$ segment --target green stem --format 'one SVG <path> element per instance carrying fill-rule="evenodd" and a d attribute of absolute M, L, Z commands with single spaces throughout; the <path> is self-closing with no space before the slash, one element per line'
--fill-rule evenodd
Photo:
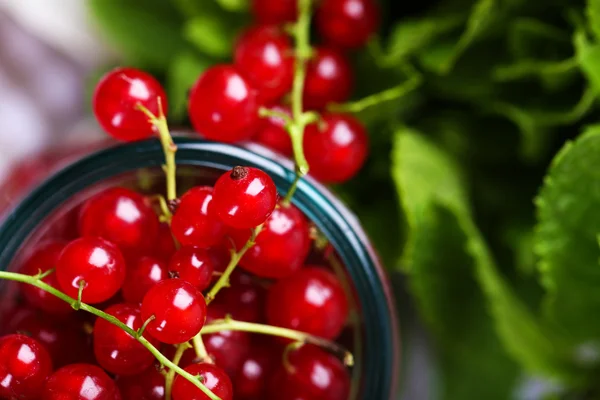
<path fill-rule="evenodd" d="M 299 182 L 302 177 L 298 174 L 297 173 L 289 189 L 284 198 L 281 202 L 282 207 L 287 207 L 291 204 L 291 200 L 297 188 L 297 186 Z"/>
<path fill-rule="evenodd" d="M 171 400 L 172 389 L 173 383 L 175 376 L 175 369 L 170 369 L 165 378 L 165 400 Z M 173 365 L 178 366 L 185 351 L 191 347 L 188 342 L 186 342 L 178 345 L 176 351 L 172 360 Z"/>
<path fill-rule="evenodd" d="M 194 376 L 174 364 L 145 338 L 132 329 L 115 317 L 85 303 L 79 303 L 79 309 L 90 313 L 97 316 L 118 327 L 133 337 L 149 351 L 153 354 L 158 361 L 165 367 L 175 370 L 176 373 L 184 377 L 198 388 L 212 400 L 222 400 L 214 394 Z M 78 301 L 39 279 L 38 276 L 33 276 L 17 273 L 4 271 L 0 271 L 0 279 L 9 280 L 32 285 L 47 292 L 72 305 L 77 303 Z"/>
<path fill-rule="evenodd" d="M 350 366 L 354 365 L 354 359 L 351 353 L 341 346 L 334 342 L 302 332 L 284 328 L 268 325 L 239 321 L 228 318 L 221 320 L 217 320 L 204 326 L 201 331 L 202 334 L 209 334 L 224 331 L 242 331 L 281 337 L 293 340 L 298 342 L 317 345 L 340 357 L 344 361 L 345 365 Z"/>
<path fill-rule="evenodd" d="M 193 345 L 197 359 L 201 362 L 205 362 L 212 363 L 212 360 L 209 355 L 203 341 L 202 337 L 200 333 L 198 333 L 193 339 Z"/>
<path fill-rule="evenodd" d="M 221 289 L 229 285 L 229 279 L 231 275 L 237 266 L 239 262 L 243 256 L 255 243 L 255 239 L 262 229 L 263 223 L 257 227 L 253 229 L 250 237 L 242 249 L 236 252 L 236 251 L 232 249 L 231 254 L 231 259 L 227 267 L 224 272 L 206 296 L 206 303 L 209 304 L 213 301 L 216 296 Z"/>

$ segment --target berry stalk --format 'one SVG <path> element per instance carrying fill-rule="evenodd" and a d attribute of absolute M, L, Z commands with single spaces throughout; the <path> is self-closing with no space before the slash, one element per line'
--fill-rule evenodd
<path fill-rule="evenodd" d="M 165 400 L 171 400 L 171 396 L 173 383 L 175 376 L 175 369 L 170 369 L 165 378 Z M 178 366 L 185 351 L 191 347 L 189 343 L 185 342 L 186 343 L 179 344 L 173 357 L 172 362 L 174 365 Z"/>
<path fill-rule="evenodd" d="M 221 400 L 218 396 L 214 395 L 207 387 L 194 376 L 181 368 L 166 357 L 144 337 L 142 336 L 143 330 L 135 331 L 113 316 L 67 295 L 55 288 L 42 281 L 42 278 L 48 275 L 42 274 L 34 275 L 34 276 L 5 271 L 0 271 L 0 279 L 9 280 L 32 285 L 45 291 L 74 306 L 81 310 L 88 312 L 118 327 L 133 337 L 143 346 L 154 355 L 157 360 L 165 367 L 172 371 L 182 376 L 198 388 L 212 400 Z"/>
<path fill-rule="evenodd" d="M 201 335 L 199 332 L 192 340 L 193 346 L 197 359 L 199 359 L 201 363 L 202 362 L 212 363 L 213 362 L 208 353 Z"/>

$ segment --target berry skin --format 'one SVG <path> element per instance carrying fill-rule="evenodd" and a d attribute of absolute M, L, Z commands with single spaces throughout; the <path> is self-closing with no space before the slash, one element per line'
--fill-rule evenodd
<path fill-rule="evenodd" d="M 163 111 L 166 115 L 167 107 L 166 94 L 158 81 L 150 75 L 142 71 L 131 68 L 118 68 L 104 75 L 96 87 L 93 96 L 93 111 L 101 127 L 109 134 L 117 139 L 125 141 L 134 141 L 144 139 L 152 135 L 154 131 L 153 125 L 148 121 L 148 117 L 135 107 L 139 103 L 158 117 L 159 112 L 158 101 L 160 97 Z"/>
<path fill-rule="evenodd" d="M 151 250 L 151 255 L 159 260 L 167 262 L 175 252 L 176 248 L 172 233 L 169 224 L 165 223 L 161 223 L 159 227 L 158 234 L 155 244 Z"/>
<path fill-rule="evenodd" d="M 240 367 L 232 379 L 236 400 L 264 400 L 266 396 L 267 383 L 270 381 L 274 368 L 280 360 L 276 358 L 273 350 L 266 346 L 257 346 L 253 345 L 244 359 Z"/>
<path fill-rule="evenodd" d="M 35 251 L 22 266 L 20 272 L 24 274 L 34 276 L 41 272 L 45 272 L 55 267 L 59 256 L 65 245 L 63 242 L 49 242 L 39 246 Z M 48 292 L 31 285 L 23 284 L 21 290 L 24 296 L 31 305 L 50 314 L 64 315 L 72 312 L 73 310 L 69 304 Z M 55 271 L 43 279 L 44 282 L 55 288 L 59 288 L 57 277 Z"/>
<path fill-rule="evenodd" d="M 264 172 L 258 169 L 250 167 L 235 167 L 230 171 L 223 174 L 216 182 L 213 195 L 215 211 L 222 221 L 229 226 L 240 229 L 247 229 L 256 227 L 266 220 L 275 208 L 277 197 L 276 188 L 271 178 Z"/>
<path fill-rule="evenodd" d="M 233 400 L 233 387 L 230 379 L 222 369 L 212 364 L 206 363 L 193 364 L 185 368 L 185 371 L 195 376 L 200 375 L 205 386 L 209 389 L 222 400 Z M 172 394 L 173 400 L 210 400 L 210 398 L 189 381 L 177 374 L 173 383 Z"/>
<path fill-rule="evenodd" d="M 251 9 L 254 16 L 260 23 L 267 24 L 282 24 L 296 21 L 297 17 L 297 0 L 279 0 L 275 1 L 269 0 L 252 0 Z"/>
<path fill-rule="evenodd" d="M 310 250 L 311 243 L 308 222 L 302 213 L 294 205 L 277 207 L 267 220 L 263 229 L 256 238 L 256 243 L 246 253 L 240 262 L 241 267 L 257 276 L 274 279 L 280 279 L 292 274 L 301 268 Z M 238 230 L 230 234 L 238 249 L 242 248 L 250 237 L 248 231 Z"/>
<path fill-rule="evenodd" d="M 151 316 L 156 318 L 147 325 L 146 331 L 153 337 L 164 343 L 171 344 L 177 344 L 185 342 L 191 339 L 201 330 L 206 318 L 206 302 L 200 291 L 190 284 L 180 279 L 175 278 L 162 281 L 149 290 L 142 302 L 141 311 L 142 320 L 147 321 Z"/>
<path fill-rule="evenodd" d="M 127 256 L 148 252 L 154 245 L 158 236 L 159 228 L 159 221 L 156 214 L 143 196 L 129 189 L 116 187 L 107 189 L 88 200 L 81 209 L 79 220 L 79 231 L 81 236 L 99 236 L 115 244 Z"/>
<path fill-rule="evenodd" d="M 288 360 L 292 368 L 287 369 L 283 366 L 271 377 L 268 400 L 289 399 L 311 399 L 344 400 L 348 399 L 350 387 L 350 378 L 346 369 L 338 359 L 313 345 L 306 345 L 290 353 Z"/>
<path fill-rule="evenodd" d="M 373 0 L 324 0 L 320 5 L 316 15 L 316 26 L 326 43 L 340 48 L 353 49 L 364 46 L 368 40 L 378 27 L 379 17 L 377 6 Z"/>
<path fill-rule="evenodd" d="M 230 286 L 221 290 L 211 306 L 221 308 L 222 312 L 221 319 L 228 313 L 235 320 L 260 323 L 264 322 L 264 307 L 266 299 L 266 289 L 259 285 L 252 276 L 240 270 L 235 270 L 230 278 Z"/>
<path fill-rule="evenodd" d="M 88 364 L 71 364 L 56 371 L 49 378 L 44 389 L 42 400 L 120 400 L 121 398 L 119 391 L 114 381 L 100 368 L 94 365 Z"/>
<path fill-rule="evenodd" d="M 0 398 L 5 399 L 16 399 L 33 400 L 38 399 L 48 377 L 52 372 L 52 364 L 50 356 L 46 350 L 39 342 L 24 335 L 14 334 L 0 338 Z"/>
<path fill-rule="evenodd" d="M 324 114 L 321 124 L 311 124 L 306 129 L 304 139 L 304 146 L 305 156 L 309 164 L 311 175 L 325 183 L 342 183 L 353 177 L 363 165 L 368 155 L 368 135 L 362 124 L 353 116 L 346 114 Z"/>
<path fill-rule="evenodd" d="M 140 375 L 128 376 L 119 376 L 117 379 L 117 384 L 124 400 L 164 400 L 165 396 L 165 377 L 155 368 L 152 367 Z"/>
<path fill-rule="evenodd" d="M 335 50 L 328 48 L 317 48 L 314 58 L 308 64 L 304 92 L 304 104 L 309 109 L 322 109 L 329 103 L 335 102 L 337 103 L 346 101 L 350 96 L 353 83 L 353 76 L 351 67 L 348 60 L 342 54 Z"/>
<path fill-rule="evenodd" d="M 343 289 L 335 275 L 323 269 L 316 267 L 306 267 L 293 275 L 279 281 L 272 286 L 268 295 L 266 308 L 267 320 L 270 324 L 301 331 L 328 339 L 334 339 L 339 335 L 343 328 L 348 315 L 348 303 Z"/>
<path fill-rule="evenodd" d="M 108 300 L 120 290 L 125 278 L 125 262 L 121 253 L 115 245 L 99 237 L 82 237 L 71 242 L 63 249 L 57 261 L 56 268 L 56 273 L 60 287 L 70 297 L 77 298 L 81 281 L 85 282 L 82 294 L 82 302 L 96 304 Z"/>
<path fill-rule="evenodd" d="M 151 366 L 154 362 L 154 356 L 134 338 L 120 328 L 101 318 L 97 318 L 94 327 L 93 337 L 94 343 L 94 352 L 99 365 L 107 371 L 114 374 L 125 375 L 134 375 L 142 372 Z M 141 319 L 139 307 L 127 304 L 116 304 L 105 310 L 106 313 L 115 317 L 132 329 L 136 331 L 142 327 L 144 321 Z M 155 347 L 159 344 L 151 338 L 147 338 Z"/>
<path fill-rule="evenodd" d="M 198 186 L 190 189 L 181 197 L 179 205 L 172 218 L 171 227 L 174 236 L 183 246 L 197 246 L 203 248 L 211 247 L 217 244 L 222 240 L 226 233 L 226 226 L 220 221 L 215 212 L 213 198 L 213 188 L 208 186 Z"/>
<path fill-rule="evenodd" d="M 169 278 L 167 268 L 165 263 L 151 257 L 141 257 L 134 262 L 127 270 L 125 280 L 122 287 L 122 293 L 124 300 L 130 303 L 141 303 L 146 293 L 155 285 L 161 281 Z"/>
<path fill-rule="evenodd" d="M 170 260 L 169 267 L 169 273 L 173 274 L 196 287 L 200 291 L 206 290 L 212 281 L 214 268 L 210 254 L 207 250 L 191 246 L 184 246 L 177 251 Z"/>
<path fill-rule="evenodd" d="M 196 131 L 208 139 L 218 141 L 230 143 L 249 139 L 256 131 L 260 123 L 258 112 L 261 105 L 258 92 L 233 66 L 225 65 L 216 65 L 206 70 L 191 89 L 188 107 L 188 113 L 193 126 Z"/>
<path fill-rule="evenodd" d="M 293 156 L 293 149 L 290 137 L 285 127 L 285 122 L 283 119 L 276 117 L 269 117 L 264 119 L 259 129 L 254 137 L 254 141 L 263 145 L 271 149 L 289 157 Z M 274 106 L 269 109 L 287 114 L 291 117 L 292 113 L 288 106 Z"/>
<path fill-rule="evenodd" d="M 268 103 L 276 101 L 291 90 L 293 81 L 294 69 L 293 47 L 291 41 L 279 27 L 270 25 L 252 27 L 242 34 L 237 41 L 234 51 L 234 62 L 236 67 L 258 90 L 263 102 Z"/>

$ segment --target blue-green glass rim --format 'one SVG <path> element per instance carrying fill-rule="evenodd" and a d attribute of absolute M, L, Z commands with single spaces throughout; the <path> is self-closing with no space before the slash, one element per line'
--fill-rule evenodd
<path fill-rule="evenodd" d="M 365 350 L 362 356 L 363 373 L 360 398 L 367 400 L 384 400 L 392 397 L 396 379 L 398 354 L 395 315 L 387 284 L 380 275 L 373 254 L 348 218 L 348 212 L 338 204 L 334 204 L 317 185 L 305 179 L 300 181 L 293 202 L 326 236 L 339 253 L 357 292 L 365 328 L 363 337 Z M 97 183 L 120 174 L 141 169 L 160 166 L 164 159 L 162 148 L 157 140 L 148 140 L 111 147 L 92 154 L 68 166 L 49 178 L 21 201 L 19 205 L 7 215 L 0 229 L 0 266 L 8 266 L 19 248 L 42 221 L 73 195 Z M 226 144 L 186 138 L 175 138 L 178 147 L 177 164 L 211 168 L 225 171 L 236 165 L 242 165 L 261 168 L 271 176 L 280 192 L 285 193 L 294 179 L 294 171 L 275 160 L 255 153 L 245 148 Z"/>

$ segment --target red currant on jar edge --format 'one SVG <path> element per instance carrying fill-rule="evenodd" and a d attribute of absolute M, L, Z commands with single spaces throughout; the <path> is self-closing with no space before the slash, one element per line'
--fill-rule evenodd
<path fill-rule="evenodd" d="M 200 376 L 204 385 L 222 400 L 233 400 L 233 387 L 230 379 L 222 369 L 212 364 L 206 363 L 199 363 L 193 364 L 185 368 L 185 371 L 195 376 Z M 190 382 L 178 374 L 174 379 L 172 392 L 173 400 L 210 400 L 210 398 Z"/>
<path fill-rule="evenodd" d="M 267 299 L 266 313 L 269 324 L 297 330 L 328 339 L 334 339 L 340 334 L 346 322 L 348 315 L 348 302 L 345 292 L 335 275 L 328 271 L 318 267 L 308 266 L 291 276 L 277 282 L 271 287 Z"/>
<path fill-rule="evenodd" d="M 225 224 L 238 229 L 247 229 L 256 227 L 266 220 L 275 208 L 277 197 L 276 188 L 271 178 L 264 172 L 256 168 L 239 166 L 223 174 L 217 181 L 214 188 L 213 198 L 215 210 L 217 214 Z"/>
<path fill-rule="evenodd" d="M 282 118 L 271 116 L 264 118 L 253 140 L 263 145 L 286 156 L 291 157 L 293 153 L 293 149 L 290 137 L 285 127 L 285 122 Z M 277 105 L 277 106 L 270 107 L 270 110 L 286 114 L 291 117 L 292 114 L 290 108 L 286 106 Z"/>
<path fill-rule="evenodd" d="M 93 111 L 101 127 L 109 134 L 117 139 L 125 141 L 134 141 L 146 138 L 153 134 L 154 128 L 146 115 L 136 108 L 138 103 L 145 107 L 158 117 L 158 101 L 159 97 L 165 116 L 167 111 L 167 101 L 165 92 L 158 81 L 150 75 L 142 71 L 131 68 L 118 68 L 106 74 L 98 83 L 93 94 Z"/>
<path fill-rule="evenodd" d="M 214 269 L 211 254 L 205 249 L 192 246 L 184 246 L 177 251 L 170 260 L 168 269 L 170 274 L 175 274 L 175 276 L 191 284 L 201 291 L 205 290 L 211 283 Z"/>
<path fill-rule="evenodd" d="M 119 391 L 114 381 L 100 368 L 94 365 L 88 364 L 72 364 L 61 368 L 53 373 L 48 380 L 44 389 L 42 399 L 47 400 L 81 399 L 102 400 L 120 400 L 121 398 Z"/>
<path fill-rule="evenodd" d="M 256 131 L 260 123 L 258 112 L 261 105 L 258 91 L 231 65 L 216 65 L 206 70 L 195 83 L 190 92 L 188 107 L 188 112 L 192 125 L 197 132 L 210 140 L 230 143 L 249 139 Z"/>
<path fill-rule="evenodd" d="M 311 124 L 306 129 L 304 139 L 304 146 L 305 156 L 310 167 L 310 174 L 324 183 L 342 183 L 353 177 L 362 167 L 368 155 L 368 135 L 362 124 L 353 116 L 346 114 L 324 114 L 320 123 Z"/>
<path fill-rule="evenodd" d="M 255 17 L 260 23 L 269 24 L 282 24 L 290 22 L 295 22 L 297 18 L 297 0 L 279 0 L 275 1 L 271 0 L 252 0 L 251 7 L 252 12 Z"/>
<path fill-rule="evenodd" d="M 330 48 L 321 47 L 316 49 L 315 55 L 308 64 L 304 89 L 304 105 L 309 109 L 322 109 L 328 104 L 333 102 L 337 103 L 346 101 L 350 96 L 353 84 L 353 75 L 350 63 L 342 53 Z"/>
<path fill-rule="evenodd" d="M 234 50 L 234 61 L 237 68 L 258 90 L 263 102 L 270 103 L 278 100 L 291 90 L 293 81 L 294 69 L 293 47 L 291 41 L 286 35 L 281 28 L 273 25 L 251 27 L 239 37 Z"/>
<path fill-rule="evenodd" d="M 155 285 L 159 282 L 169 277 L 166 264 L 158 260 L 151 257 L 140 257 L 128 266 L 125 279 L 121 291 L 124 300 L 131 303 L 141 303 L 146 293 Z"/>
<path fill-rule="evenodd" d="M 82 237 L 71 242 L 63 249 L 57 261 L 56 268 L 56 273 L 61 289 L 70 297 L 77 298 L 82 280 L 83 282 L 82 301 L 86 303 L 101 303 L 109 299 L 118 292 L 124 281 L 126 272 L 124 259 L 118 248 L 113 244 L 101 238 L 95 237 Z"/>
<path fill-rule="evenodd" d="M 5 399 L 18 399 L 33 400 L 38 399 L 40 395 L 47 378 L 52 373 L 52 364 L 50 356 L 46 350 L 39 342 L 24 335 L 14 334 L 0 338 L 0 398 Z"/>
<path fill-rule="evenodd" d="M 365 45 L 373 33 L 377 30 L 379 19 L 379 14 L 377 6 L 373 0 L 325 0 L 321 2 L 316 14 L 316 25 L 319 32 L 327 44 L 342 48 L 352 49 L 361 47 Z"/>
<path fill-rule="evenodd" d="M 164 343 L 171 344 L 178 344 L 188 341 L 198 334 L 205 322 L 207 306 L 202 293 L 189 283 L 177 278 L 161 281 L 148 291 L 142 302 L 141 311 L 142 320 L 146 321 L 152 317 L 155 317 L 147 326 L 146 331 L 153 337 Z"/>

